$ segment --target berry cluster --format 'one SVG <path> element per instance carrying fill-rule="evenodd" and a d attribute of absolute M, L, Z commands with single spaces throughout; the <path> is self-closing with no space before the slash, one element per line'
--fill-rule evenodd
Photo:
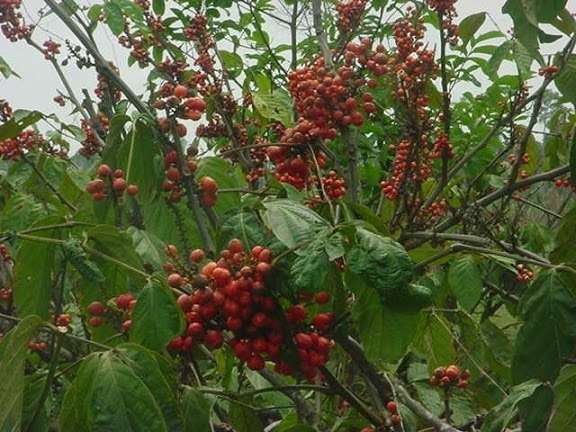
<path fill-rule="evenodd" d="M 452 146 L 448 138 L 445 133 L 440 133 L 437 137 L 433 147 L 432 156 L 437 159 L 443 158 L 444 157 L 448 159 L 452 159 L 454 155 Z"/>
<path fill-rule="evenodd" d="M 133 184 L 128 185 L 124 177 L 124 172 L 120 169 L 112 170 L 108 165 L 102 164 L 97 169 L 97 178 L 87 183 L 86 191 L 91 194 L 95 201 L 101 201 L 107 198 L 110 193 L 116 196 L 122 195 L 126 191 L 129 195 L 134 196 L 138 193 L 138 187 Z"/>
<path fill-rule="evenodd" d="M 19 11 L 21 4 L 21 0 L 0 0 L 0 28 L 5 37 L 11 42 L 15 42 L 21 39 L 25 39 L 31 35 L 34 26 L 30 25 L 29 26 L 25 25 L 22 15 Z"/>
<path fill-rule="evenodd" d="M 544 67 L 540 68 L 538 74 L 547 78 L 549 78 L 558 73 L 560 69 L 559 68 L 558 66 L 554 65 Z"/>
<path fill-rule="evenodd" d="M 89 325 L 93 327 L 97 327 L 101 326 L 104 322 L 104 316 L 107 310 L 104 304 L 98 301 L 94 301 L 88 305 L 87 310 L 90 317 L 88 321 Z"/>
<path fill-rule="evenodd" d="M 20 133 L 16 138 L 0 140 L 0 158 L 6 160 L 10 160 L 14 161 L 19 159 L 24 154 L 33 150 L 39 150 L 51 155 L 65 156 L 66 150 L 62 148 L 55 148 L 43 138 L 43 136 L 33 130 L 27 130 Z"/>
<path fill-rule="evenodd" d="M 100 132 L 105 133 L 109 128 L 109 120 L 106 115 L 102 113 L 98 113 L 98 132 L 91 123 L 91 122 L 85 119 L 81 119 L 81 128 L 86 138 L 81 143 L 82 146 L 78 152 L 86 158 L 89 158 L 102 150 L 101 140 L 98 139 L 97 134 Z"/>
<path fill-rule="evenodd" d="M 329 198 L 334 199 L 338 199 L 343 197 L 346 193 L 346 185 L 345 180 L 337 175 L 336 171 L 331 170 L 322 180 L 322 184 L 325 191 Z"/>
<path fill-rule="evenodd" d="M 54 317 L 54 321 L 55 325 L 59 327 L 66 328 L 71 324 L 72 318 L 69 314 L 62 313 Z"/>
<path fill-rule="evenodd" d="M 165 83 L 160 87 L 159 94 L 159 98 L 155 101 L 153 105 L 156 109 L 163 110 L 167 108 L 173 109 L 177 116 L 183 119 L 187 119 L 196 121 L 200 119 L 206 108 L 206 102 L 200 97 L 195 97 L 190 94 L 190 90 L 187 86 L 182 84 L 174 85 L 170 83 Z M 166 120 L 160 119 L 161 128 L 166 133 L 169 129 L 169 124 Z"/>
<path fill-rule="evenodd" d="M 336 3 L 336 9 L 338 16 L 337 25 L 340 31 L 344 33 L 349 32 L 357 26 L 364 12 L 368 0 L 349 0 Z"/>
<path fill-rule="evenodd" d="M 63 107 L 65 106 L 65 99 L 60 95 L 53 97 L 53 101 L 60 106 Z"/>
<path fill-rule="evenodd" d="M 399 415 L 397 402 L 393 401 L 389 401 L 386 405 L 386 409 L 390 414 L 390 420 L 393 426 L 397 426 L 401 425 L 402 421 L 401 416 Z M 360 432 L 375 432 L 375 430 L 372 426 L 368 426 L 363 428 Z"/>
<path fill-rule="evenodd" d="M 283 307 L 267 285 L 266 278 L 271 269 L 272 255 L 270 250 L 257 245 L 247 252 L 239 239 L 232 239 L 218 261 L 207 261 L 204 252 L 199 249 L 192 251 L 188 258 L 188 267 L 179 259 L 176 247 L 171 245 L 166 248 L 166 253 L 170 260 L 164 264 L 164 270 L 168 273 L 167 282 L 171 287 L 186 292 L 179 296 L 177 303 L 185 314 L 188 325 L 185 334 L 177 337 L 170 342 L 169 349 L 176 353 L 187 352 L 199 343 L 210 349 L 220 348 L 225 341 L 224 332 L 228 331 L 233 335 L 228 343 L 236 357 L 253 370 L 259 370 L 265 367 L 266 359 L 274 362 L 279 373 L 292 374 L 295 370 L 284 358 L 290 336 L 278 317 Z M 300 371 L 311 380 L 317 375 L 317 368 L 326 363 L 332 342 L 321 334 L 333 320 L 329 314 L 318 314 L 313 318 L 314 328 L 305 325 L 307 312 L 303 305 L 294 305 L 286 311 L 285 318 L 296 330 L 292 341 L 300 359 Z M 318 304 L 324 304 L 329 301 L 329 293 L 320 293 L 315 297 Z"/>
<path fill-rule="evenodd" d="M 198 183 L 200 191 L 200 200 L 203 206 L 208 207 L 213 207 L 216 203 L 217 199 L 218 185 L 216 181 L 212 178 L 208 176 L 203 176 Z"/>
<path fill-rule="evenodd" d="M 456 386 L 463 389 L 467 388 L 470 376 L 470 372 L 467 370 L 461 370 L 457 365 L 450 365 L 446 367 L 440 367 L 435 369 L 431 378 L 430 379 L 430 384 L 446 388 Z"/>
<path fill-rule="evenodd" d="M 572 185 L 571 181 L 570 180 L 566 178 L 562 179 L 563 178 L 559 178 L 554 181 L 554 183 L 555 187 L 559 189 L 564 188 L 568 188 L 572 187 L 573 191 L 575 189 Z"/>
<path fill-rule="evenodd" d="M 433 149 L 430 149 L 428 132 L 431 128 L 426 85 L 430 80 L 436 76 L 437 70 L 433 51 L 425 49 L 423 40 L 425 29 L 422 19 L 418 18 L 415 9 L 410 9 L 408 16 L 396 22 L 394 26 L 394 36 L 397 48 L 397 54 L 389 58 L 390 76 L 396 87 L 395 94 L 398 101 L 406 112 L 406 120 L 411 129 L 397 145 L 389 146 L 390 150 L 395 151 L 395 157 L 389 179 L 381 182 L 381 189 L 386 198 L 394 200 L 412 183 L 416 189 L 432 174 L 432 157 L 452 154 L 450 144 L 444 135 L 439 134 Z"/>
<path fill-rule="evenodd" d="M 32 340 L 28 342 L 28 349 L 34 352 L 38 352 L 45 351 L 48 347 L 48 346 L 47 342 L 38 340 Z"/>
<path fill-rule="evenodd" d="M 43 42 L 43 47 L 42 51 L 46 60 L 49 60 L 54 59 L 57 54 L 60 54 L 60 49 L 61 45 L 51 40 L 50 40 Z"/>
<path fill-rule="evenodd" d="M 529 269 L 526 265 L 522 264 L 517 264 L 516 266 L 516 270 L 517 274 L 516 277 L 516 281 L 519 283 L 525 284 L 530 282 L 534 279 L 535 275 L 533 271 Z"/>
<path fill-rule="evenodd" d="M 121 312 L 122 316 L 122 331 L 127 333 L 130 329 L 132 324 L 131 314 L 137 302 L 137 301 L 133 294 L 129 292 L 118 295 L 114 300 L 114 303 L 117 309 Z"/>
<path fill-rule="evenodd" d="M 456 0 L 427 0 L 428 6 L 442 17 L 442 27 L 445 32 L 446 30 L 447 41 L 453 46 L 457 44 L 458 40 L 458 25 L 453 22 L 457 15 L 455 7 Z"/>
<path fill-rule="evenodd" d="M 7 100 L 1 99 L 0 100 L 0 122 L 4 123 L 8 121 L 12 116 L 13 111 L 10 105 Z"/>
<path fill-rule="evenodd" d="M 0 301 L 2 301 L 8 303 L 12 301 L 13 292 L 11 288 L 7 287 L 0 289 Z"/>

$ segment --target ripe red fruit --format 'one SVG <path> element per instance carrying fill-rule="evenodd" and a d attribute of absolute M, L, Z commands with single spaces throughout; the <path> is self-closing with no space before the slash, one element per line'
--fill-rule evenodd
<path fill-rule="evenodd" d="M 446 368 L 445 375 L 451 379 L 449 380 L 454 380 L 458 378 L 460 374 L 460 369 L 455 365 L 451 365 Z"/>
<path fill-rule="evenodd" d="M 397 406 L 396 402 L 392 401 L 389 401 L 386 406 L 386 408 L 389 412 L 393 414 L 397 413 Z"/>
<path fill-rule="evenodd" d="M 217 286 L 222 286 L 226 285 L 229 281 L 231 276 L 229 270 L 221 267 L 217 267 L 212 271 L 211 275 L 214 281 Z"/>
<path fill-rule="evenodd" d="M 165 247 L 165 254 L 170 257 L 175 258 L 176 258 L 178 254 L 178 250 L 176 246 L 172 244 L 170 244 Z"/>
<path fill-rule="evenodd" d="M 295 337 L 295 341 L 298 347 L 306 349 L 308 349 L 312 348 L 313 344 L 313 342 L 311 336 L 305 333 L 297 333 Z"/>
<path fill-rule="evenodd" d="M 139 190 L 138 186 L 133 184 L 129 184 L 127 188 L 127 193 L 132 196 L 134 196 L 138 194 Z"/>
<path fill-rule="evenodd" d="M 130 293 L 123 293 L 125 294 L 121 294 L 117 297 L 116 298 L 115 302 L 117 307 L 122 310 L 128 310 L 130 307 L 130 303 L 134 300 L 135 300 L 134 296 Z"/>
<path fill-rule="evenodd" d="M 71 321 L 71 316 L 68 314 L 61 314 L 56 317 L 55 322 L 56 325 L 62 327 L 68 327 Z"/>
<path fill-rule="evenodd" d="M 111 169 L 108 165 L 104 164 L 101 164 L 97 169 L 97 175 L 100 177 L 107 177 L 111 175 L 112 174 L 112 170 Z"/>
<path fill-rule="evenodd" d="M 261 370 L 265 367 L 265 363 L 263 358 L 260 355 L 256 354 L 252 354 L 248 360 L 247 363 L 248 368 L 252 370 Z"/>
<path fill-rule="evenodd" d="M 179 98 L 183 98 L 187 96 L 188 94 L 188 89 L 186 86 L 182 85 L 178 85 L 174 88 L 173 95 Z"/>
<path fill-rule="evenodd" d="M 93 327 L 98 327 L 102 325 L 104 321 L 102 317 L 100 316 L 93 316 L 88 320 L 88 324 Z"/>
<path fill-rule="evenodd" d="M 315 295 L 315 299 L 316 303 L 321 304 L 325 304 L 329 302 L 330 298 L 330 293 L 329 293 L 325 291 L 321 291 L 323 292 L 319 292 Z"/>
<path fill-rule="evenodd" d="M 271 266 L 269 263 L 265 262 L 259 262 L 256 266 L 256 272 L 262 275 L 264 275 L 270 271 L 271 267 Z"/>
<path fill-rule="evenodd" d="M 316 315 L 313 320 L 313 324 L 317 329 L 322 330 L 327 330 L 331 323 L 333 318 L 332 314 L 328 313 L 321 313 L 317 315 Z"/>
<path fill-rule="evenodd" d="M 170 286 L 176 288 L 182 286 L 184 282 L 184 278 L 178 273 L 173 273 L 168 276 L 167 281 Z"/>
<path fill-rule="evenodd" d="M 177 302 L 177 304 L 182 311 L 186 312 L 190 310 L 192 308 L 193 304 L 192 298 L 190 295 L 186 294 L 182 294 L 178 297 Z"/>
<path fill-rule="evenodd" d="M 101 192 L 97 192 L 93 194 L 93 199 L 96 201 L 100 201 L 104 200 L 107 196 L 105 193 Z"/>
<path fill-rule="evenodd" d="M 203 250 L 201 249 L 196 249 L 192 251 L 191 251 L 189 256 L 189 260 L 192 262 L 197 263 L 201 261 L 205 258 L 205 254 Z"/>
<path fill-rule="evenodd" d="M 202 118 L 202 113 L 198 111 L 194 110 L 189 110 L 185 112 L 185 116 L 187 119 L 195 121 L 200 120 L 201 116 Z"/>
<path fill-rule="evenodd" d="M 255 314 L 252 318 L 251 322 L 254 326 L 259 328 L 261 327 L 265 327 L 268 322 L 268 318 L 264 313 L 260 312 Z"/>
<path fill-rule="evenodd" d="M 221 347 L 223 343 L 223 338 L 222 333 L 216 330 L 208 330 L 205 337 L 204 342 L 204 343 L 208 348 L 212 349 L 216 349 Z"/>
<path fill-rule="evenodd" d="M 90 303 L 87 308 L 87 312 L 91 315 L 96 316 L 100 316 L 104 314 L 105 312 L 105 307 L 102 303 L 98 301 L 93 301 L 95 302 Z"/>
<path fill-rule="evenodd" d="M 181 175 L 179 170 L 175 167 L 170 167 L 166 172 L 166 176 L 169 180 L 173 182 L 177 182 L 181 179 Z"/>
<path fill-rule="evenodd" d="M 216 193 L 218 189 L 218 185 L 216 181 L 212 178 L 208 176 L 203 176 L 199 181 L 199 185 L 202 190 L 202 191 L 207 193 L 212 194 Z"/>
<path fill-rule="evenodd" d="M 233 254 L 242 252 L 244 249 L 242 242 L 238 239 L 232 239 L 228 244 L 228 250 Z"/>
<path fill-rule="evenodd" d="M 394 426 L 397 426 L 401 424 L 401 417 L 397 414 L 395 414 L 391 416 L 391 421 Z"/>
<path fill-rule="evenodd" d="M 270 263 L 272 259 L 272 251 L 271 253 L 270 249 L 262 249 L 258 255 L 258 260 L 259 262 L 263 262 Z"/>
<path fill-rule="evenodd" d="M 176 126 L 176 131 L 177 135 L 181 138 L 187 135 L 187 129 L 183 124 L 179 123 Z"/>
<path fill-rule="evenodd" d="M 124 175 L 124 173 L 122 169 L 116 169 L 113 174 L 114 177 L 117 178 L 122 178 Z"/>
<path fill-rule="evenodd" d="M 201 323 L 197 322 L 193 322 L 188 326 L 187 331 L 188 335 L 193 336 L 199 336 L 203 335 L 204 331 L 204 327 Z"/>
<path fill-rule="evenodd" d="M 96 193 L 101 192 L 103 191 L 105 187 L 105 182 L 101 179 L 96 179 L 87 183 L 86 188 L 87 192 L 92 194 Z"/>
<path fill-rule="evenodd" d="M 112 184 L 112 188 L 116 191 L 118 192 L 122 192 L 126 189 L 127 185 L 126 181 L 122 178 L 115 178 Z"/>
<path fill-rule="evenodd" d="M 201 112 L 205 110 L 206 106 L 206 103 L 202 98 L 198 97 L 193 97 L 186 100 L 185 105 L 192 110 Z"/>
<path fill-rule="evenodd" d="M 171 351 L 180 351 L 183 349 L 184 343 L 184 339 L 180 336 L 174 338 L 170 341 L 168 345 L 168 349 Z"/>

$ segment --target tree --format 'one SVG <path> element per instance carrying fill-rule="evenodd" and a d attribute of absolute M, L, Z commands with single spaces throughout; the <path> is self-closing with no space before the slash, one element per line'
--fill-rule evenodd
<path fill-rule="evenodd" d="M 76 37 L 64 47 L 52 40 L 41 41 L 22 15 L 20 2 L 0 2 L 0 24 L 5 38 L 42 54 L 63 80 L 56 103 L 71 106 L 82 118 L 80 125 L 34 110 L 13 110 L 7 101 L 0 101 L 0 258 L 0 430 L 5 431 L 363 431 L 569 431 L 575 428 L 576 376 L 575 209 L 571 206 L 576 176 L 574 103 L 576 25 L 564 2 L 506 1 L 502 9 L 514 20 L 514 32 L 485 31 L 486 12 L 457 19 L 456 0 L 396 1 L 345 1 L 159 0 L 108 0 L 85 9 L 72 1 L 45 0 L 46 6 Z M 99 50 L 93 32 L 105 25 L 129 51 L 129 64 L 149 71 L 144 91 L 130 86 Z M 95 71 L 95 98 L 69 84 L 65 72 L 74 65 Z M 291 43 L 275 44 L 267 31 L 275 26 L 285 27 Z M 564 44 L 557 54 L 545 57 L 542 53 L 551 42 Z M 0 58 L 4 80 L 15 75 L 5 59 Z M 504 62 L 515 67 L 513 76 L 500 73 Z"/>

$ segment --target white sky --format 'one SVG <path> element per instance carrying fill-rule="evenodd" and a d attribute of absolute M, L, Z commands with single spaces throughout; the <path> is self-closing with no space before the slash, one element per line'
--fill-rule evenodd
<path fill-rule="evenodd" d="M 23 79 L 12 78 L 7 80 L 0 77 L 0 98 L 8 99 L 14 108 L 35 109 L 47 113 L 55 113 L 64 119 L 69 113 L 71 107 L 60 108 L 51 100 L 62 86 L 54 70 L 41 54 L 33 50 L 23 42 L 11 43 L 0 35 L 0 54 Z M 138 92 L 142 89 L 148 72 L 140 70 L 137 66 L 127 67 L 126 62 L 128 51 L 117 44 L 114 37 L 104 25 L 100 25 L 96 37 L 99 47 L 105 56 L 120 65 L 123 78 Z M 496 24 L 501 31 L 507 31 L 512 25 L 511 20 L 500 12 L 505 0 L 460 0 L 457 4 L 460 19 L 477 12 L 488 12 L 494 21 L 487 20 L 484 29 L 494 29 Z M 50 37 L 61 42 L 67 38 L 74 39 L 54 14 L 43 19 L 41 29 L 37 29 L 34 38 L 41 43 Z M 81 89 L 86 88 L 93 94 L 96 83 L 93 69 L 81 71 L 72 65 L 64 69 L 66 74 L 77 95 L 81 98 Z M 24 0 L 23 12 L 30 22 L 30 16 L 37 17 L 37 13 L 43 5 L 43 0 Z M 290 39 L 288 32 L 278 25 L 267 28 L 274 42 L 286 42 Z M 576 11 L 576 0 L 569 0 L 568 4 L 569 10 Z M 546 53 L 553 53 L 552 49 Z"/>

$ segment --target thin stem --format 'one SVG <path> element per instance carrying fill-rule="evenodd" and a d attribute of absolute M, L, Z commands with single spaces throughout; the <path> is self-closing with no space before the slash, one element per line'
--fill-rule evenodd
<path fill-rule="evenodd" d="M 33 170 L 40 179 L 54 194 L 59 200 L 63 204 L 70 210 L 73 212 L 77 212 L 77 208 L 66 199 L 58 190 L 47 178 L 38 167 L 35 162 L 29 159 L 26 155 L 22 154 L 21 157 Z"/>

